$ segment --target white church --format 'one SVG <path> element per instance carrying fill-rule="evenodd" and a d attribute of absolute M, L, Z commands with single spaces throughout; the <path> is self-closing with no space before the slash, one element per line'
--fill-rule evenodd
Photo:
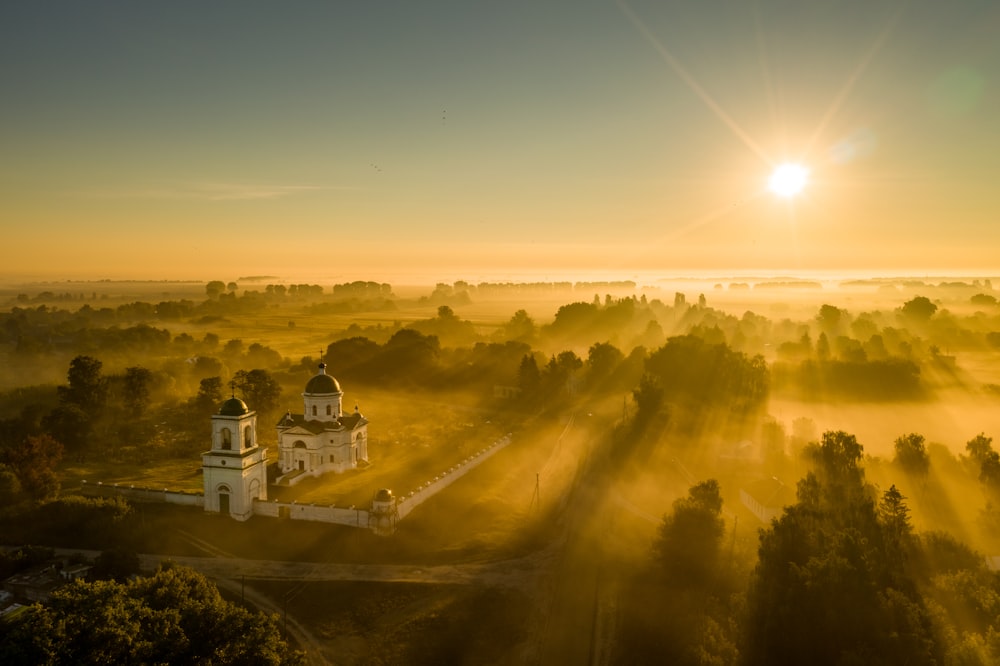
<path fill-rule="evenodd" d="M 277 483 L 287 482 L 290 486 L 306 477 L 316 477 L 328 472 L 341 472 L 367 465 L 367 420 L 356 408 L 352 414 L 345 414 L 342 410 L 343 393 L 337 380 L 326 372 L 326 363 L 319 363 L 319 373 L 309 380 L 302 395 L 304 403 L 302 414 L 287 413 L 277 424 L 280 476 Z"/>
<path fill-rule="evenodd" d="M 302 414 L 287 413 L 277 424 L 280 475 L 277 482 L 291 485 L 305 478 L 316 477 L 328 472 L 340 473 L 367 464 L 367 421 L 356 408 L 350 415 L 342 412 L 343 393 L 337 380 L 326 372 L 326 363 L 319 363 L 319 373 L 309 380 L 303 393 L 304 407 Z M 202 456 L 205 511 L 228 514 L 239 520 L 247 520 L 254 512 L 254 500 L 267 500 L 267 450 L 258 445 L 256 433 L 256 412 L 250 410 L 244 401 L 234 396 L 222 404 L 218 414 L 212 415 L 212 448 Z"/>

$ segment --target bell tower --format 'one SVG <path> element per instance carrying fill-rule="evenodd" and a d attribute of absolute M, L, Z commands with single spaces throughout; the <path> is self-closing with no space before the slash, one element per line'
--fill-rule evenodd
<path fill-rule="evenodd" d="M 250 410 L 243 401 L 233 396 L 222 405 L 218 413 L 212 416 L 212 449 L 203 454 L 204 511 L 227 514 L 238 520 L 247 520 L 253 513 L 253 503 L 255 499 L 267 500 L 266 467 L 267 453 L 265 448 L 258 446 L 256 430 L 256 412 Z"/>

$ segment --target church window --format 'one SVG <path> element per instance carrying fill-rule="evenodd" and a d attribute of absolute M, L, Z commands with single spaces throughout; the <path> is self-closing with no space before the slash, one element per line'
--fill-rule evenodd
<path fill-rule="evenodd" d="M 232 447 L 232 435 L 231 431 L 227 428 L 223 428 L 220 433 L 221 437 L 221 449 L 226 450 L 230 450 Z"/>
<path fill-rule="evenodd" d="M 326 415 L 332 415 L 332 406 L 328 404 L 326 407 Z"/>
<path fill-rule="evenodd" d="M 312 408 L 312 414 L 313 416 L 317 415 L 317 409 L 316 405 L 313 405 Z"/>

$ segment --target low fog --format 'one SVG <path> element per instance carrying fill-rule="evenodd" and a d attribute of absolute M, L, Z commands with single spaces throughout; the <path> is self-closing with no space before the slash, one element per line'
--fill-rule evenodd
<path fill-rule="evenodd" d="M 203 283 L 68 283 L 20 286 L 1 292 L 0 489 L 5 570 L 9 576 L 29 565 L 26 545 L 143 555 L 134 569 L 150 575 L 149 562 L 177 557 L 196 569 L 210 557 L 231 563 L 233 575 L 209 574 L 229 600 L 281 616 L 290 649 L 274 662 L 343 663 L 949 663 L 990 664 L 1000 660 L 1000 584 L 995 573 L 1000 552 L 1000 457 L 992 438 L 1000 433 L 1000 306 L 989 278 L 819 281 L 758 278 L 674 279 L 657 282 L 468 283 L 399 287 L 383 283 L 293 284 L 265 276 Z M 201 453 L 211 446 L 210 418 L 235 394 L 258 414 L 258 438 L 276 461 L 276 423 L 285 413 L 302 411 L 302 391 L 322 360 L 343 388 L 345 412 L 357 408 L 369 421 L 369 466 L 269 490 L 269 500 L 366 508 L 380 487 L 404 496 L 510 432 L 513 443 L 417 507 L 384 538 L 363 529 L 260 517 L 241 523 L 194 509 L 86 496 L 84 487 L 97 481 L 201 493 Z M 18 623 L 0 623 L 13 656 L 39 648 Z M 247 574 L 245 560 L 312 563 L 307 572 L 278 576 L 276 565 Z M 69 607 L 65 600 L 29 609 L 27 623 Z"/>

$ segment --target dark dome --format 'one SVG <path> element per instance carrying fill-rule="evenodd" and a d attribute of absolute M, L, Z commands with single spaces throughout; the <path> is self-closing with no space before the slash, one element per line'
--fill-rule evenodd
<path fill-rule="evenodd" d="M 247 414 L 250 410 L 244 401 L 235 397 L 232 397 L 223 404 L 219 411 L 219 415 L 230 416 L 241 416 Z"/>
<path fill-rule="evenodd" d="M 392 501 L 393 497 L 392 491 L 384 488 L 377 491 L 374 500 L 381 502 L 387 502 Z"/>
<path fill-rule="evenodd" d="M 326 364 L 322 363 L 319 366 L 319 373 L 310 379 L 305 388 L 305 393 L 314 394 L 326 394 L 341 393 L 340 385 L 334 377 L 325 373 Z"/>

